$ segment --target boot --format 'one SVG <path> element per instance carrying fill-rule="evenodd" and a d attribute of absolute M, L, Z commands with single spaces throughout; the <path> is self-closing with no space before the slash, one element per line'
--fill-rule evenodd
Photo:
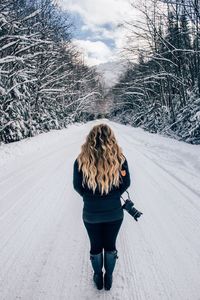
<path fill-rule="evenodd" d="M 95 282 L 97 289 L 101 290 L 103 287 L 103 274 L 102 270 L 103 264 L 103 252 L 102 252 L 98 254 L 90 254 L 90 258 L 94 272 L 93 277 L 93 281 Z"/>
<path fill-rule="evenodd" d="M 112 274 L 115 267 L 116 261 L 117 257 L 118 259 L 117 253 L 119 252 L 116 250 L 112 250 L 114 251 L 105 251 L 104 254 L 104 266 L 106 273 L 105 271 L 104 278 L 104 286 L 105 290 L 110 290 L 110 289 L 112 285 Z"/>

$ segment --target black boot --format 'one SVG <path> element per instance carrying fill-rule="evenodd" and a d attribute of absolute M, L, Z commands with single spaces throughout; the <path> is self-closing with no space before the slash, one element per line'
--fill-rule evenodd
<path fill-rule="evenodd" d="M 110 289 L 112 285 L 112 274 L 115 267 L 116 261 L 117 257 L 118 259 L 117 253 L 119 252 L 116 250 L 112 250 L 114 251 L 105 251 L 104 254 L 104 266 L 106 273 L 105 271 L 104 280 L 104 286 L 105 290 L 110 290 Z"/>
<path fill-rule="evenodd" d="M 101 290 L 103 287 L 103 274 L 102 270 L 103 264 L 103 252 L 102 252 L 98 254 L 90 254 L 90 258 L 94 272 L 93 277 L 93 281 L 95 282 L 97 289 Z"/>

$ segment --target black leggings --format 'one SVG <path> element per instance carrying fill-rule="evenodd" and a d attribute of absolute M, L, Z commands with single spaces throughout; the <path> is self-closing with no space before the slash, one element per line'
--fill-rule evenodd
<path fill-rule="evenodd" d="M 101 253 L 104 247 L 104 251 L 111 251 L 116 250 L 116 239 L 121 225 L 123 220 L 123 218 L 118 220 L 109 222 L 97 223 L 88 223 L 84 221 L 83 221 L 87 231 L 90 241 L 90 247 L 91 245 L 90 253 L 92 254 L 96 254 Z"/>

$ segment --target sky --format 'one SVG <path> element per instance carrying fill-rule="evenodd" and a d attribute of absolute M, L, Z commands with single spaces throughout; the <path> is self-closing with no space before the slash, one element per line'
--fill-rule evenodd
<path fill-rule="evenodd" d="M 136 19 L 138 13 L 137 10 L 132 7 L 129 0 L 59 0 L 61 7 L 71 13 L 70 14 L 75 23 L 76 29 L 73 40 L 75 44 L 82 50 L 85 62 L 91 66 L 112 61 L 116 61 L 119 57 L 121 51 L 126 44 L 126 30 L 123 25 L 125 20 Z"/>

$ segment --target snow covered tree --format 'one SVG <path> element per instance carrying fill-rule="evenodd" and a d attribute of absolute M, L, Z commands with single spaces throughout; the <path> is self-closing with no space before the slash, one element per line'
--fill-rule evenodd
<path fill-rule="evenodd" d="M 138 53 L 138 63 L 134 63 L 130 64 L 128 70 L 120 79 L 119 83 L 112 89 L 113 96 L 113 106 L 110 112 L 110 116 L 123 122 L 127 122 L 135 126 L 140 126 L 151 132 L 161 132 L 186 141 L 192 143 L 199 143 L 199 92 L 200 72 L 199 68 L 200 64 L 199 37 L 199 30 L 200 14 L 199 7 L 195 2 L 183 0 L 181 2 L 177 0 L 173 1 L 160 1 L 152 0 L 148 7 L 138 7 L 145 17 L 147 26 L 145 28 L 134 23 L 128 23 L 132 35 L 132 41 L 136 37 L 142 40 L 140 49 L 133 47 L 130 42 L 126 48 L 127 58 L 135 57 Z M 135 33 L 139 26 L 140 32 Z M 144 37 L 146 37 L 146 44 L 144 44 Z M 162 9 L 158 9 L 161 5 Z"/>
<path fill-rule="evenodd" d="M 54 0 L 2 0 L 0 4 L 0 120 L 0 142 L 6 143 L 19 140 L 26 137 L 32 136 L 40 132 L 47 131 L 51 129 L 59 129 L 65 127 L 70 122 L 75 121 L 80 114 L 83 121 L 92 116 L 88 112 L 88 107 L 101 98 L 101 89 L 99 85 L 99 81 L 94 75 L 90 68 L 86 67 L 81 60 L 81 55 L 72 42 L 73 25 L 68 13 L 61 10 Z"/>

